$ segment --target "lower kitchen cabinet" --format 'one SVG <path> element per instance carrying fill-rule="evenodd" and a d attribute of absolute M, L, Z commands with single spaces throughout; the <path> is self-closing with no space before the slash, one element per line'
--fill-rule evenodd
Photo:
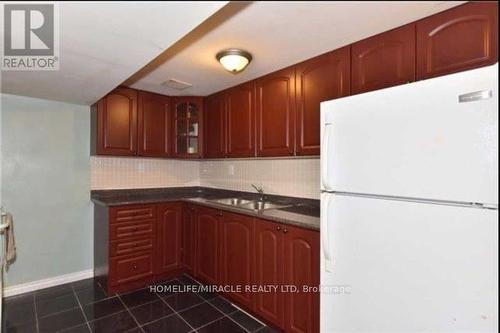
<path fill-rule="evenodd" d="M 183 216 L 182 233 L 182 263 L 184 271 L 189 274 L 194 276 L 195 270 L 195 234 L 196 212 L 196 206 L 188 204 L 184 206 Z"/>
<path fill-rule="evenodd" d="M 118 292 L 140 288 L 154 281 L 154 274 L 156 251 L 157 206 L 153 204 L 145 205 L 128 205 L 113 207 L 105 207 L 96 205 L 94 211 L 94 255 L 95 277 L 107 291 L 110 294 Z"/>
<path fill-rule="evenodd" d="M 319 293 L 306 291 L 304 287 L 319 287 L 319 232 L 202 206 L 177 202 L 162 203 L 108 207 L 96 205 L 94 211 L 94 261 L 96 278 L 110 294 L 138 289 L 181 273 L 191 274 L 202 282 L 214 285 L 234 286 L 226 295 L 231 301 L 275 327 L 286 332 L 319 332 Z M 251 292 L 246 286 L 265 288 L 276 286 L 276 290 Z M 297 287 L 297 292 L 284 291 L 283 287 L 291 285 Z"/>
<path fill-rule="evenodd" d="M 281 224 L 274 223 L 262 220 L 255 220 L 254 267 L 255 267 L 254 282 L 257 285 L 270 285 L 279 286 L 283 285 L 284 279 L 284 235 Z M 263 292 L 254 294 L 255 311 L 259 316 L 278 327 L 284 328 L 284 316 L 285 294 L 279 291 L 274 293 Z"/>
<path fill-rule="evenodd" d="M 249 309 L 251 309 L 253 304 L 253 299 L 252 292 L 245 290 L 245 286 L 251 285 L 253 281 L 253 259 L 254 237 L 254 220 L 252 217 L 224 212 L 220 226 L 221 231 L 220 242 L 220 281 L 223 285 L 232 287 L 235 290 L 226 295 L 230 298 Z M 241 286 L 241 291 L 235 289 Z"/>
<path fill-rule="evenodd" d="M 196 251 L 195 254 L 195 277 L 206 283 L 213 284 L 217 284 L 219 281 L 219 233 L 220 217 L 222 216 L 222 212 L 218 210 L 204 207 L 198 207 L 196 213 L 195 236 Z"/>
<path fill-rule="evenodd" d="M 288 226 L 284 226 L 285 242 L 284 281 L 289 285 L 297 287 L 297 293 L 287 293 L 285 305 L 285 324 L 286 332 L 319 332 L 319 292 L 311 292 L 307 290 L 310 288 L 318 287 L 320 283 L 320 265 L 319 232 Z"/>
<path fill-rule="evenodd" d="M 162 275 L 166 278 L 179 272 L 182 268 L 181 252 L 182 232 L 182 221 L 183 205 L 180 203 L 164 203 L 158 205 L 158 210 L 157 231 L 156 235 L 157 240 L 155 274 Z"/>

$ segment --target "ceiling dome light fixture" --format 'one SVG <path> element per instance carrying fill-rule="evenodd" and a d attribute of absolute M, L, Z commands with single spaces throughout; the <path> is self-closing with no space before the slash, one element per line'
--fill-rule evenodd
<path fill-rule="evenodd" d="M 238 73 L 245 69 L 252 59 L 252 57 L 250 53 L 246 51 L 238 49 L 227 49 L 217 53 L 216 58 L 221 64 L 225 69 L 234 74 Z"/>

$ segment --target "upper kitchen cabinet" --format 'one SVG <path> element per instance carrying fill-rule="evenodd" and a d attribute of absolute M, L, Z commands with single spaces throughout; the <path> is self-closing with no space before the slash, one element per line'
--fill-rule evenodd
<path fill-rule="evenodd" d="M 417 23 L 417 79 L 423 79 L 488 65 L 497 62 L 498 58 L 498 2 L 470 2 L 424 19 Z"/>
<path fill-rule="evenodd" d="M 356 43 L 352 44 L 351 53 L 352 64 L 351 89 L 352 94 L 356 94 L 411 82 L 415 81 L 415 24 L 410 24 L 369 38 Z"/>
<path fill-rule="evenodd" d="M 202 132 L 202 122 L 203 98 L 199 97 L 179 97 L 174 99 L 173 115 L 174 119 L 174 153 L 176 157 L 196 158 L 200 158 L 202 153 L 201 149 L 202 145 Z"/>
<path fill-rule="evenodd" d="M 350 92 L 350 47 L 340 49 L 300 63 L 296 67 L 296 155 L 320 155 L 320 103 L 326 101 L 337 98 L 348 96 Z"/>
<path fill-rule="evenodd" d="M 226 94 L 227 106 L 227 157 L 251 157 L 255 156 L 255 83 L 252 82 L 237 86 L 228 90 Z"/>
<path fill-rule="evenodd" d="M 138 98 L 136 90 L 123 87 L 119 87 L 97 102 L 92 108 L 92 154 L 124 156 L 136 155 L 137 145 L 137 100 Z"/>
<path fill-rule="evenodd" d="M 204 140 L 205 142 L 205 146 L 204 157 L 209 158 L 218 158 L 225 157 L 226 153 L 226 132 L 225 128 L 226 108 L 226 101 L 224 93 L 219 93 L 206 97 L 205 102 L 204 120 L 205 122 L 204 130 L 205 136 Z"/>
<path fill-rule="evenodd" d="M 138 95 L 138 156 L 161 157 L 166 157 L 170 156 L 171 150 L 171 117 L 169 109 L 170 99 L 166 96 L 140 91 Z"/>
<path fill-rule="evenodd" d="M 270 74 L 260 78 L 256 82 L 257 144 L 257 156 L 289 156 L 294 154 L 295 86 L 295 71 L 293 66 Z"/>

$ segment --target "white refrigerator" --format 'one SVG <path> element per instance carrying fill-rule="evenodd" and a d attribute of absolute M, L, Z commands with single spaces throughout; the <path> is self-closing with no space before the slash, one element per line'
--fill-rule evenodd
<path fill-rule="evenodd" d="M 330 101 L 321 104 L 321 332 L 498 332 L 498 63 L 492 66 Z"/>

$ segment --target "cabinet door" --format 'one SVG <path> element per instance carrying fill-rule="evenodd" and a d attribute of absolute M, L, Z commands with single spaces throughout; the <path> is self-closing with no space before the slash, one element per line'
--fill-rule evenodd
<path fill-rule="evenodd" d="M 294 154 L 294 136 L 295 76 L 294 68 L 287 68 L 258 79 L 256 82 L 256 99 L 257 121 L 257 156 L 285 156 Z"/>
<path fill-rule="evenodd" d="M 194 275 L 195 269 L 195 232 L 196 210 L 194 206 L 190 205 L 186 205 L 183 214 L 183 219 L 182 232 L 183 236 L 182 241 L 182 260 L 184 268 L 188 274 Z"/>
<path fill-rule="evenodd" d="M 219 215 L 219 211 L 217 210 L 206 208 L 197 208 L 195 234 L 196 232 L 196 260 L 196 267 L 195 276 L 201 280 L 210 284 L 217 284 L 219 279 Z"/>
<path fill-rule="evenodd" d="M 284 267 L 284 238 L 283 227 L 279 224 L 274 223 L 262 220 L 256 220 L 255 225 L 254 268 L 255 266 L 254 284 L 263 286 L 265 285 L 282 286 L 284 277 L 283 265 Z M 254 293 L 256 313 L 266 320 L 281 328 L 284 328 L 284 293 L 279 291 L 274 293 Z"/>
<path fill-rule="evenodd" d="M 224 285 L 237 287 L 241 285 L 242 291 L 231 293 L 228 296 L 248 308 L 251 308 L 253 299 L 251 292 L 245 291 L 244 286 L 252 284 L 253 264 L 254 232 L 254 222 L 253 218 L 241 215 L 224 212 L 221 225 L 221 281 Z"/>
<path fill-rule="evenodd" d="M 182 226 L 182 205 L 178 203 L 165 203 L 158 206 L 157 242 L 157 253 L 156 257 L 157 261 L 156 270 L 156 274 L 163 274 L 175 272 L 182 267 L 181 260 L 181 248 Z"/>
<path fill-rule="evenodd" d="M 203 134 L 203 97 L 179 97 L 174 99 L 173 115 L 174 137 L 173 143 L 174 149 L 174 153 L 176 157 L 193 158 L 200 158 L 202 155 L 202 148 L 203 144 L 202 140 Z"/>
<path fill-rule="evenodd" d="M 205 149 L 204 156 L 208 158 L 217 158 L 224 157 L 226 153 L 226 131 L 225 127 L 226 107 L 226 100 L 224 94 L 215 94 L 206 98 L 205 105 Z"/>
<path fill-rule="evenodd" d="M 227 114 L 228 152 L 228 157 L 255 157 L 255 82 L 249 83 L 232 88 L 227 93 L 227 104 L 228 110 Z"/>
<path fill-rule="evenodd" d="M 415 24 L 410 24 L 405 26 L 377 35 L 353 44 L 351 49 L 352 63 L 351 90 L 352 94 L 361 93 L 415 81 Z"/>
<path fill-rule="evenodd" d="M 171 147 L 170 141 L 171 133 L 171 121 L 169 109 L 169 97 L 146 92 L 139 92 L 138 97 L 138 155 L 142 156 L 159 157 L 165 157 L 170 155 Z"/>
<path fill-rule="evenodd" d="M 438 76 L 492 64 L 498 61 L 498 2 L 471 2 L 423 19 L 417 23 L 417 79 L 423 79 Z"/>
<path fill-rule="evenodd" d="M 297 89 L 296 94 L 296 145 L 297 155 L 320 155 L 320 102 L 350 95 L 350 48 L 346 47 L 341 49 L 328 53 L 301 63 L 296 66 L 296 85 Z"/>
<path fill-rule="evenodd" d="M 97 102 L 97 130 L 96 153 L 104 155 L 136 155 L 137 149 L 137 90 L 121 87 L 116 89 L 102 99 Z"/>
<path fill-rule="evenodd" d="M 320 273 L 319 232 L 288 226 L 284 226 L 285 238 L 285 259 L 284 263 L 285 277 L 285 283 L 297 287 L 299 292 L 293 293 L 287 293 L 285 304 L 285 319 L 287 332 L 319 332 L 319 292 L 305 292 L 303 287 L 319 287 L 320 281 Z"/>

